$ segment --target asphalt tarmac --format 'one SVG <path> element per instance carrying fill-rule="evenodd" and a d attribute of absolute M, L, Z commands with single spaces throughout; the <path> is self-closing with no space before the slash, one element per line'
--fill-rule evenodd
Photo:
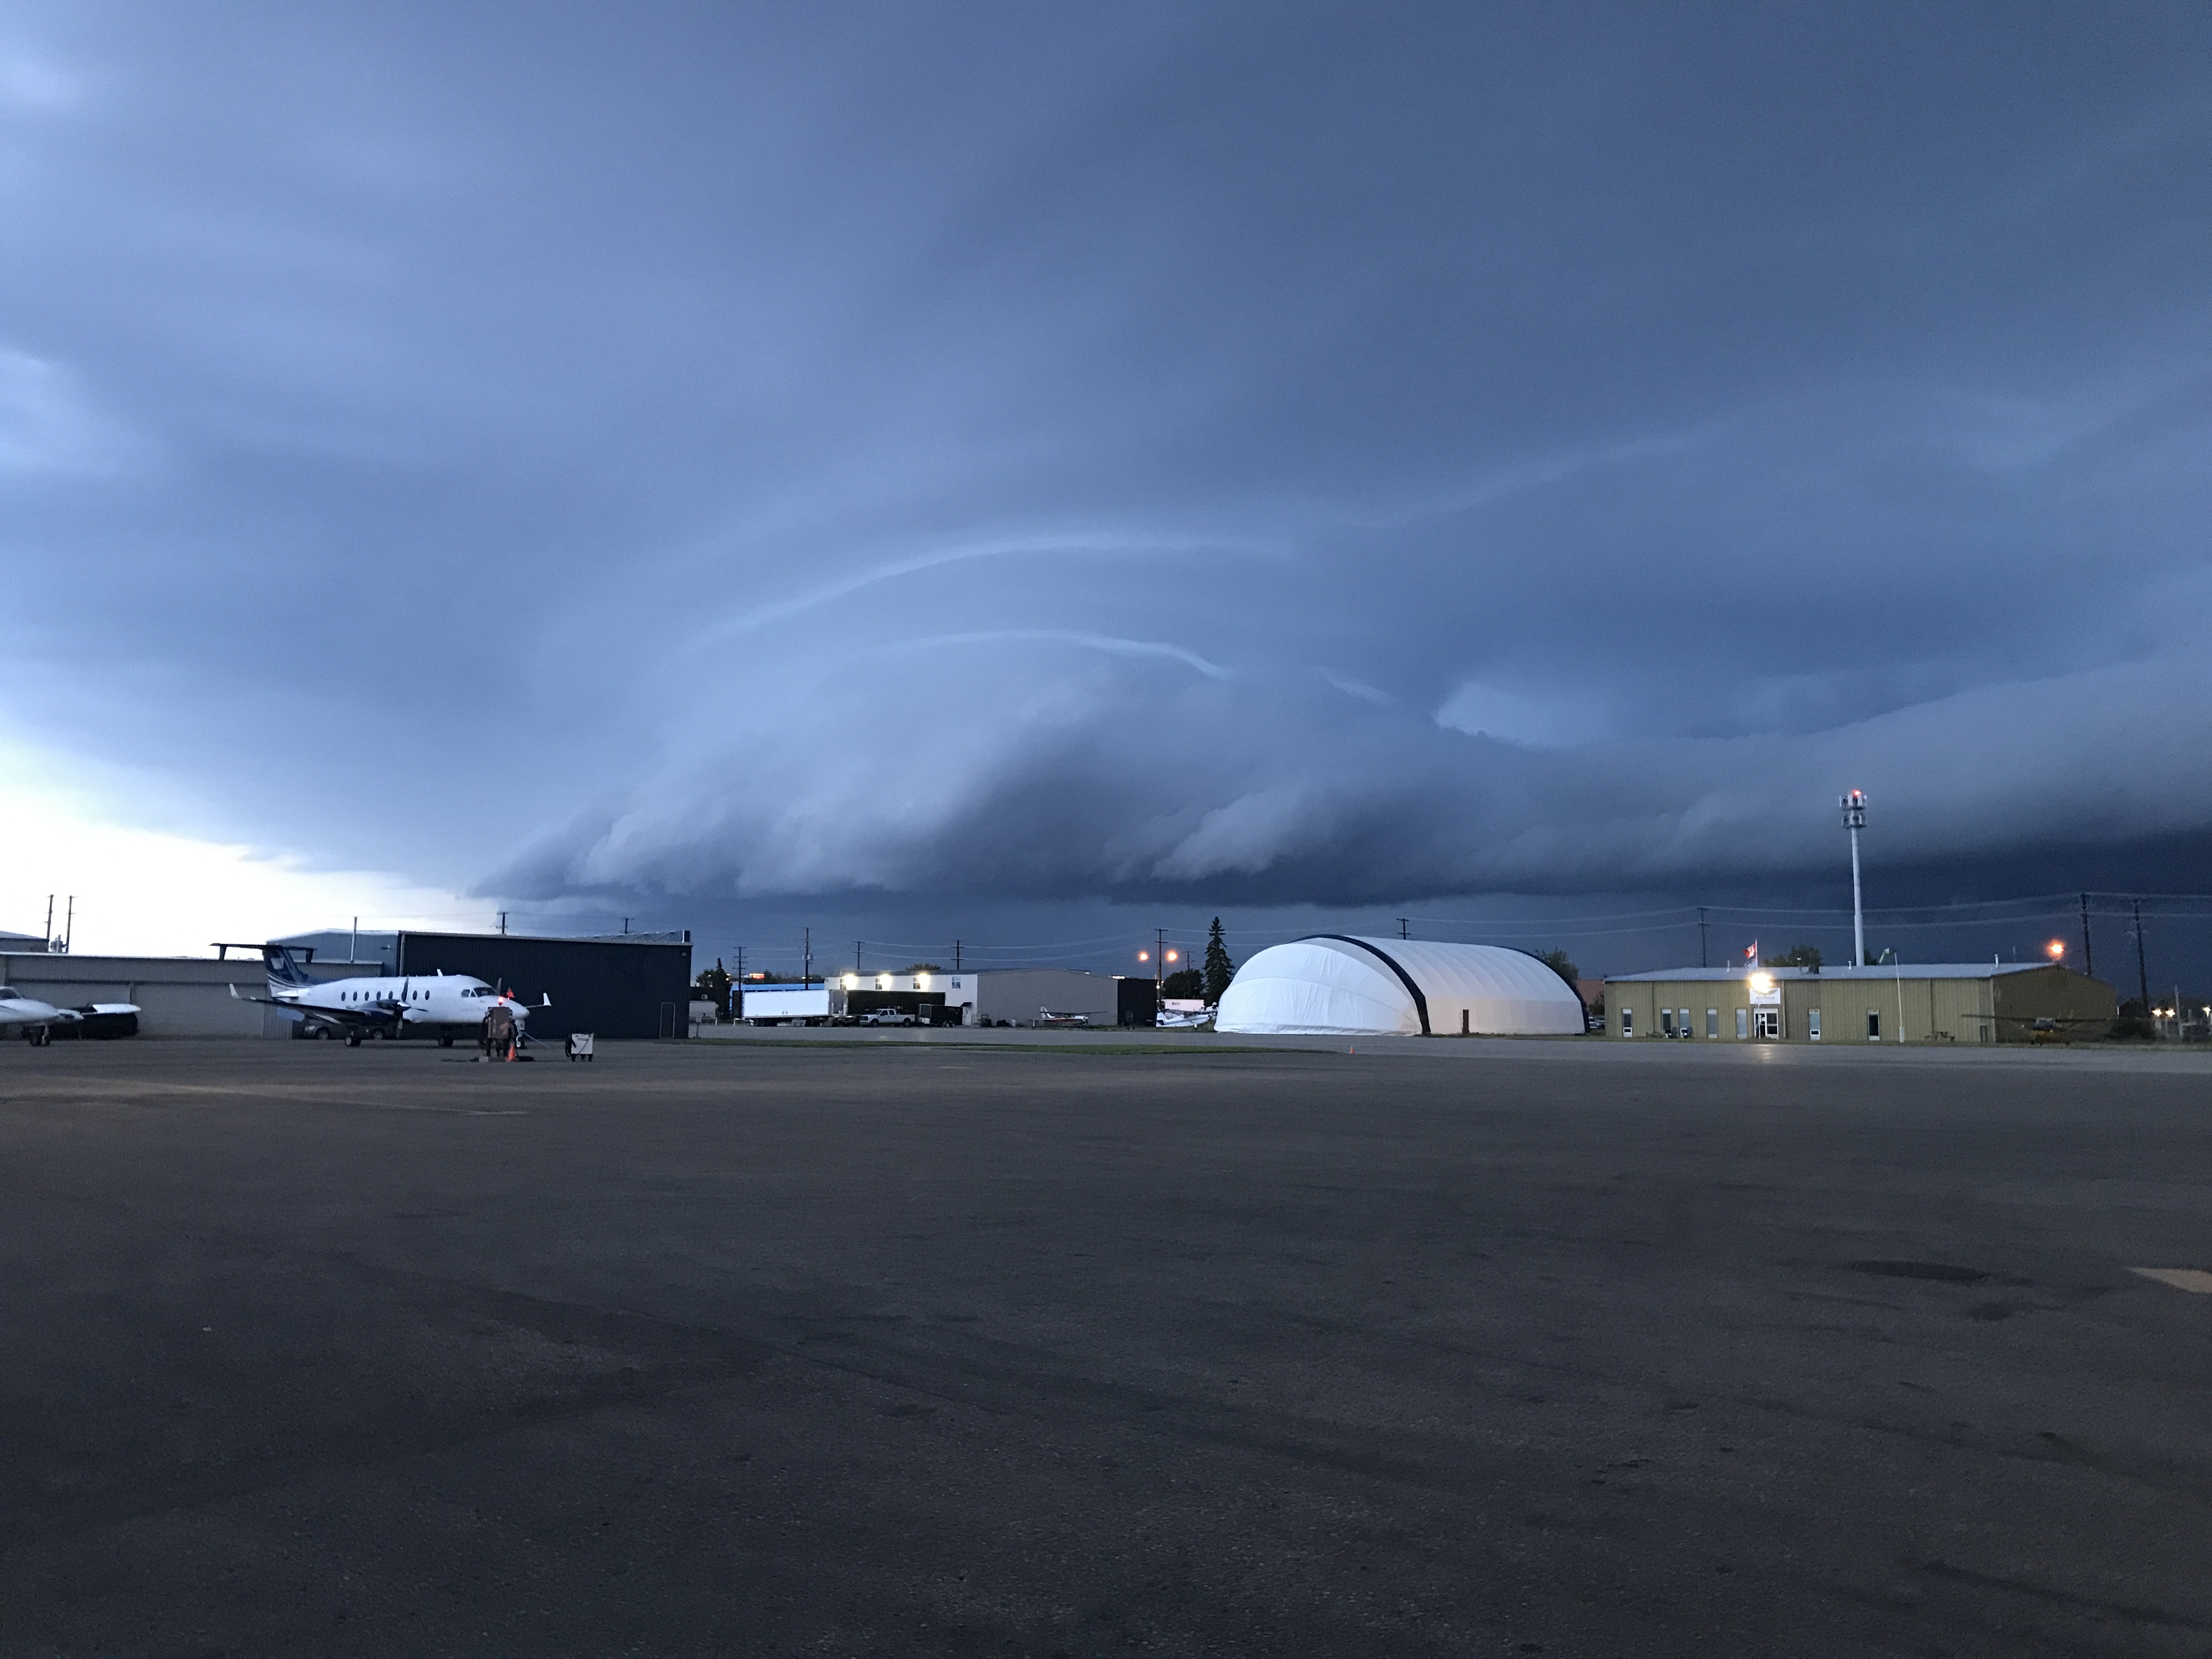
<path fill-rule="evenodd" d="M 1647 1050 L 1584 1064 L 1589 1045 L 1444 1044 L 1382 1053 L 608 1042 L 594 1064 L 487 1065 L 428 1046 L 130 1042 L 0 1048 L 0 1653 L 9 1656 L 515 1655 L 2203 1655 L 2212 1651 L 2212 1070 L 2063 1056 Z"/>

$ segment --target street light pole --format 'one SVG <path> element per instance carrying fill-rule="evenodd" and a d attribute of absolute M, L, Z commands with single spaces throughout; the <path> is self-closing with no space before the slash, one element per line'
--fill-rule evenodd
<path fill-rule="evenodd" d="M 1164 941 L 1164 928 L 1155 928 L 1155 945 L 1151 951 L 1139 951 L 1139 963 L 1149 960 L 1154 968 L 1155 985 L 1155 1006 L 1157 1010 L 1162 993 L 1165 962 L 1179 959 L 1179 953 L 1167 950 Z"/>
<path fill-rule="evenodd" d="M 1850 831 L 1853 889 L 1854 940 L 1854 969 L 1864 964 L 1866 957 L 1863 918 L 1859 835 L 1865 823 L 1867 800 L 1864 792 L 1854 789 L 1838 800 L 1843 826 Z"/>

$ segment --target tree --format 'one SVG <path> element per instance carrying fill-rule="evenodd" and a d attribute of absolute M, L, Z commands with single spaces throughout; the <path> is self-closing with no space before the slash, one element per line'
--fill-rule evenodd
<path fill-rule="evenodd" d="M 1163 999 L 1189 1000 L 1202 1000 L 1205 981 L 1199 969 L 1182 969 L 1167 975 L 1161 982 L 1160 994 Z"/>
<path fill-rule="evenodd" d="M 1217 916 L 1212 922 L 1204 956 L 1202 972 L 1204 1001 L 1218 1006 L 1234 977 L 1236 965 L 1227 951 L 1220 918 Z"/>
<path fill-rule="evenodd" d="M 726 1016 L 729 1012 L 732 978 L 718 957 L 715 966 L 701 973 L 694 982 L 693 994 L 697 1000 L 710 1001 Z"/>
<path fill-rule="evenodd" d="M 1577 964 L 1570 958 L 1563 949 L 1555 948 L 1540 955 L 1539 959 L 1560 976 L 1571 988 L 1575 986 L 1581 976 Z"/>
<path fill-rule="evenodd" d="M 945 971 L 940 964 L 932 962 L 918 962 L 908 964 L 906 968 L 895 971 L 903 974 L 936 973 Z"/>
<path fill-rule="evenodd" d="M 1798 944 L 1782 954 L 1764 957 L 1762 965 L 1768 967 L 1801 968 L 1817 972 L 1822 965 L 1822 953 L 1818 946 L 1808 944 Z"/>

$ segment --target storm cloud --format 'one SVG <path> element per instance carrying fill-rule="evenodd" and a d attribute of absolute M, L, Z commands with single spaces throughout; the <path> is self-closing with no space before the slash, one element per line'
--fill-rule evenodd
<path fill-rule="evenodd" d="M 1833 878 L 1838 793 L 1869 790 L 1891 867 L 1987 890 L 2069 848 L 2171 890 L 2172 848 L 2212 838 L 2212 21 L 2201 8 L 1091 7 L 161 9 L 97 5 L 13 10 L 0 30 L 0 473 L 15 726 L 197 780 L 204 828 L 522 900 L 659 895 L 706 908 L 823 895 L 1362 906 L 1438 895 L 1664 891 Z"/>

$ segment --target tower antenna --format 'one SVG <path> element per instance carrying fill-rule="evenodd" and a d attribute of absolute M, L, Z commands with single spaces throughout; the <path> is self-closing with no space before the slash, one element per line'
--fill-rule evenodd
<path fill-rule="evenodd" d="M 1863 791 L 1854 789 L 1839 799 L 1842 825 L 1850 831 L 1853 890 L 1854 942 L 1854 970 L 1866 961 L 1863 918 L 1859 837 L 1866 819 L 1867 798 Z"/>

